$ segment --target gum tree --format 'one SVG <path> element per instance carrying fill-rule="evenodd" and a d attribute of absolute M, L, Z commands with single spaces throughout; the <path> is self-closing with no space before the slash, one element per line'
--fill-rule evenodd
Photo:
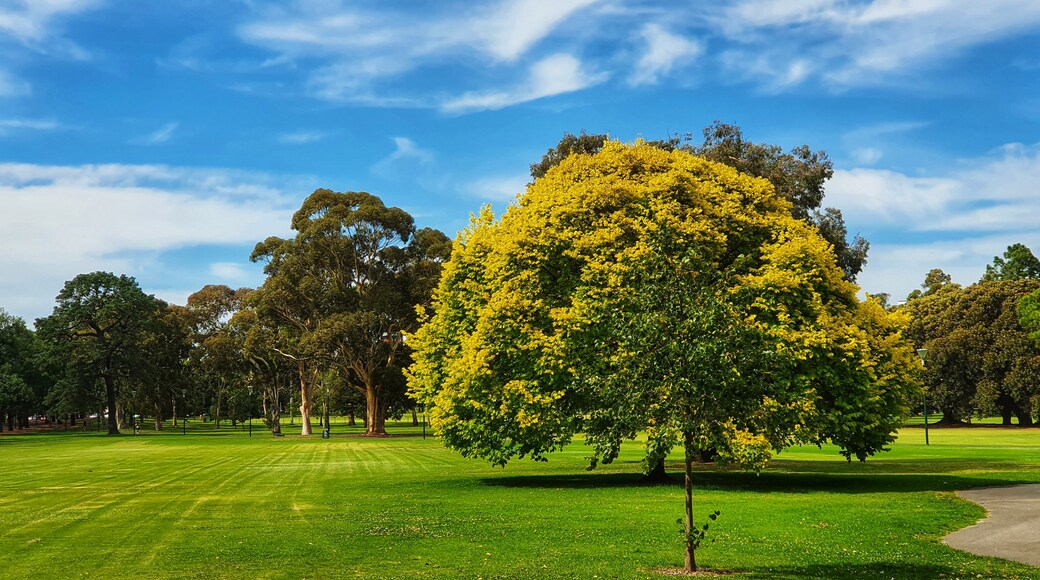
<path fill-rule="evenodd" d="M 682 151 L 609 142 L 593 154 L 571 155 L 549 170 L 497 222 L 486 209 L 458 239 L 435 294 L 434 313 L 414 336 L 415 362 L 410 369 L 411 391 L 430 408 L 431 421 L 451 449 L 501 465 L 518 456 L 539 459 L 565 445 L 580 430 L 594 449 L 592 463 L 613 461 L 623 440 L 647 432 L 647 468 L 660 463 L 675 446 L 685 457 L 687 570 L 694 570 L 698 534 L 692 516 L 692 461 L 708 448 L 721 459 L 757 469 L 773 452 L 795 443 L 834 441 L 847 457 L 865 458 L 889 444 L 916 390 L 915 354 L 898 334 L 905 321 L 874 302 L 859 303 L 855 286 L 845 280 L 829 246 L 812 227 L 792 216 L 791 207 L 767 182 Z"/>
<path fill-rule="evenodd" d="M 400 364 L 406 348 L 404 336 L 415 327 L 417 305 L 424 304 L 450 248 L 443 233 L 430 229 L 415 230 L 413 218 L 401 208 L 385 206 L 379 198 L 366 192 L 337 192 L 319 188 L 305 200 L 291 221 L 297 236 L 290 239 L 270 238 L 255 247 L 252 259 L 265 261 L 268 279 L 251 300 L 259 315 L 280 329 L 278 351 L 298 364 L 301 387 L 301 411 L 305 433 L 309 432 L 310 388 L 323 371 L 336 368 L 348 386 L 366 397 L 367 436 L 385 435 L 385 418 L 390 399 L 404 390 Z"/>

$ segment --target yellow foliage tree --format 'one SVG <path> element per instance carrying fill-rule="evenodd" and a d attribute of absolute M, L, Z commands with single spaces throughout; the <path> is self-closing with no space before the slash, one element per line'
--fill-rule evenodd
<path fill-rule="evenodd" d="M 899 334 L 905 320 L 885 312 L 877 303 L 857 301 L 855 286 L 844 280 L 830 247 L 813 228 L 792 217 L 789 202 L 777 196 L 769 182 L 681 151 L 609 142 L 597 153 L 571 155 L 532 184 L 498 222 L 486 208 L 459 237 L 435 295 L 434 313 L 412 338 L 415 359 L 409 374 L 411 392 L 429 406 L 431 421 L 451 449 L 501 465 L 516 456 L 542 459 L 581 430 L 595 451 L 591 463 L 612 461 L 621 441 L 648 432 L 648 468 L 661 463 L 674 445 L 685 450 L 687 568 L 693 570 L 700 531 L 692 524 L 691 461 L 704 450 L 713 449 L 721 460 L 759 468 L 774 451 L 798 442 L 835 441 L 847 456 L 863 459 L 891 442 L 916 390 L 916 355 Z"/>

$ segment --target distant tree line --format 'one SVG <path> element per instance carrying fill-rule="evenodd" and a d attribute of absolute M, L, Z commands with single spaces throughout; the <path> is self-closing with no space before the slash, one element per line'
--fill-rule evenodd
<path fill-rule="evenodd" d="M 1030 426 L 1036 422 L 1040 408 L 1040 261 L 1027 246 L 1017 243 L 1009 246 L 1003 256 L 995 257 L 979 281 L 965 288 L 953 282 L 951 276 L 939 269 L 928 271 L 921 289 L 912 291 L 904 304 L 894 308 L 907 311 L 912 321 L 907 334 L 917 347 L 928 349 L 923 377 L 927 389 L 928 405 L 942 413 L 941 422 L 947 424 L 969 423 L 973 417 L 1000 416 L 1004 425 Z"/>
<path fill-rule="evenodd" d="M 107 433 L 116 434 L 148 416 L 158 431 L 166 420 L 198 415 L 212 418 L 217 427 L 261 416 L 274 433 L 281 434 L 283 409 L 300 418 L 303 434 L 311 434 L 311 414 L 317 409 L 326 428 L 333 413 L 365 421 L 367 435 L 385 435 L 385 420 L 414 409 L 415 403 L 407 396 L 401 368 L 410 362 L 406 334 L 415 330 L 418 309 L 427 304 L 452 245 L 442 231 L 415 228 L 412 216 L 367 193 L 339 193 L 321 188 L 308 197 L 292 219 L 293 239 L 269 238 L 257 244 L 251 259 L 263 263 L 267 279 L 258 289 L 208 285 L 188 297 L 186 305 L 171 305 L 144 293 L 133 278 L 105 272 L 83 273 L 64 284 L 51 315 L 37 320 L 35 333 L 20 319 L 0 311 L 0 413 L 8 429 L 27 428 L 31 415 L 72 422 L 91 416 L 105 421 Z"/>

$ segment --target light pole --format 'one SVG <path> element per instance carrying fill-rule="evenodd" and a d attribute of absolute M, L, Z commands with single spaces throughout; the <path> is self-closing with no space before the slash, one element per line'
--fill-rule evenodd
<path fill-rule="evenodd" d="M 253 393 L 253 385 L 248 385 L 247 387 L 249 394 L 248 406 L 249 412 L 249 438 L 252 434 L 252 405 L 253 401 L 252 397 Z"/>
<path fill-rule="evenodd" d="M 927 395 L 927 391 L 923 390 L 923 403 L 924 425 L 926 446 L 930 445 L 929 444 L 928 420 Z M 922 362 L 922 367 L 926 367 L 926 359 L 928 351 L 926 348 L 921 348 L 916 350 Z"/>
<path fill-rule="evenodd" d="M 132 405 L 131 413 L 131 417 L 132 427 L 135 435 L 139 435 L 139 430 L 136 413 L 136 390 L 131 390 Z"/>

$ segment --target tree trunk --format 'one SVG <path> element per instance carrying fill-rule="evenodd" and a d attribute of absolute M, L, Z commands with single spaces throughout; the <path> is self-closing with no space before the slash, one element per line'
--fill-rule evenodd
<path fill-rule="evenodd" d="M 960 425 L 965 423 L 958 416 L 944 411 L 943 414 L 942 419 L 934 424 L 939 425 Z"/>
<path fill-rule="evenodd" d="M 1028 427 L 1033 425 L 1031 409 L 1028 408 L 1024 409 L 1020 408 L 1016 410 L 1016 414 L 1018 421 L 1018 425 L 1021 427 Z"/>
<path fill-rule="evenodd" d="M 411 411 L 412 417 L 412 426 L 415 427 L 419 426 L 419 423 L 417 411 L 414 407 Z"/>
<path fill-rule="evenodd" d="M 695 558 L 695 546 L 693 538 L 694 528 L 692 494 L 693 463 L 695 454 L 699 452 L 694 446 L 693 434 L 686 431 L 684 446 L 685 472 L 684 486 L 685 496 L 685 525 L 686 539 L 685 570 L 691 573 L 697 570 Z"/>
<path fill-rule="evenodd" d="M 156 402 L 155 407 L 154 430 L 157 431 L 161 431 L 163 424 L 163 418 L 160 404 Z"/>
<path fill-rule="evenodd" d="M 280 404 L 277 383 L 273 383 L 272 390 L 272 403 L 270 411 L 271 422 L 270 426 L 272 433 L 276 436 L 281 436 L 280 413 Z"/>
<path fill-rule="evenodd" d="M 215 414 L 214 418 L 215 422 L 215 428 L 218 429 L 220 428 L 221 411 L 222 397 L 223 392 L 222 389 L 217 391 L 217 396 L 215 408 Z"/>
<path fill-rule="evenodd" d="M 108 435 L 119 435 L 118 420 L 118 412 L 116 404 L 116 390 L 113 378 L 106 374 L 103 378 L 105 383 L 107 404 L 109 416 L 108 423 Z"/>
<path fill-rule="evenodd" d="M 312 427 L 310 421 L 311 402 L 310 391 L 310 386 L 306 372 L 305 365 L 299 361 L 298 366 L 301 394 L 301 402 L 299 407 L 302 429 L 301 434 L 307 436 L 312 435 Z"/>
<path fill-rule="evenodd" d="M 367 385 L 365 390 L 366 404 L 366 436 L 385 436 L 385 410 L 378 392 L 374 385 Z"/>
<path fill-rule="evenodd" d="M 171 398 L 172 408 L 172 417 L 173 421 L 172 426 L 174 428 L 178 427 L 178 414 L 176 401 L 176 397 Z"/>
<path fill-rule="evenodd" d="M 1012 426 L 1012 415 L 1013 417 L 1012 409 L 1008 406 L 1004 405 L 1001 410 L 1002 422 L 1002 426 Z"/>
<path fill-rule="evenodd" d="M 666 474 L 664 458 L 658 460 L 654 467 L 645 475 L 644 480 L 651 483 L 672 483 L 672 479 Z"/>
<path fill-rule="evenodd" d="M 353 411 L 349 411 L 348 414 L 348 425 L 354 427 L 352 426 L 356 426 L 356 420 L 355 415 Z"/>

